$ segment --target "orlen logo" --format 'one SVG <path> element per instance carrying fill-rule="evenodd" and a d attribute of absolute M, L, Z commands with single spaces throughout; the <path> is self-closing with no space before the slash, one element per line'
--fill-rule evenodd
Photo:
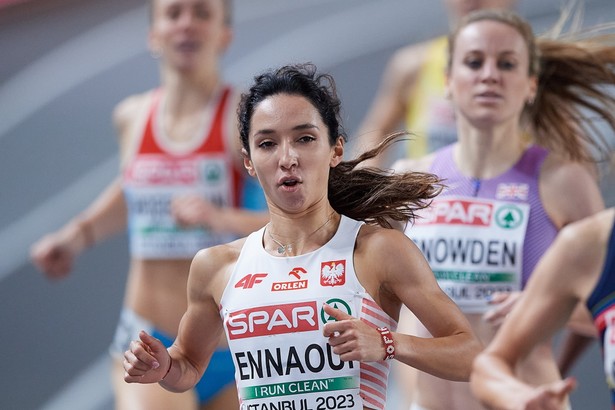
<path fill-rule="evenodd" d="M 416 219 L 416 225 L 442 224 L 457 225 L 489 226 L 492 219 L 493 211 L 493 206 L 491 203 L 472 200 L 448 199 L 442 199 L 433 202 L 431 206 L 421 213 L 421 217 Z"/>
<path fill-rule="evenodd" d="M 231 340 L 254 337 L 279 334 L 314 331 L 319 329 L 318 322 L 316 301 L 269 306 L 265 306 L 247 309 L 231 313 L 226 323 L 229 337 Z"/>
<path fill-rule="evenodd" d="M 195 161 L 190 159 L 174 160 L 175 161 L 152 159 L 141 159 L 133 164 L 128 173 L 130 179 L 136 183 L 141 184 L 168 184 L 172 183 L 191 184 L 198 180 L 199 176 L 197 167 Z"/>
<path fill-rule="evenodd" d="M 297 280 L 281 282 L 276 282 L 272 283 L 271 290 L 274 291 L 285 291 L 292 290 L 307 289 L 308 285 L 308 280 L 304 279 L 301 279 L 302 275 L 306 275 L 307 271 L 301 267 L 295 267 L 290 271 L 288 275 L 293 277 L 297 279 Z"/>

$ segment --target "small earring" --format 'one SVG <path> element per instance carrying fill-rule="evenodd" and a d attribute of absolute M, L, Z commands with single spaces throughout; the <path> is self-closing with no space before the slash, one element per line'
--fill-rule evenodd
<path fill-rule="evenodd" d="M 531 97 L 526 100 L 526 104 L 531 106 L 532 105 L 534 104 L 535 98 L 536 97 Z"/>

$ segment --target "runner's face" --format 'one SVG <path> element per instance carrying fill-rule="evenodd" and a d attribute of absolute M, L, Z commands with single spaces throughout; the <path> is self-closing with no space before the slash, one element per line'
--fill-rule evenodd
<path fill-rule="evenodd" d="M 225 24 L 225 17 L 223 0 L 153 0 L 152 20 L 149 38 L 149 44 L 152 51 L 159 54 L 167 65 L 181 71 L 187 71 L 198 69 L 201 65 L 216 62 L 220 55 L 227 47 L 231 37 L 230 27 Z"/>
<path fill-rule="evenodd" d="M 460 30 L 456 39 L 448 80 L 448 86 L 452 100 L 461 116 L 478 125 L 492 126 L 505 121 L 519 121 L 525 103 L 534 96 L 536 85 L 536 79 L 528 74 L 529 60 L 528 48 L 520 33 L 510 25 L 495 21 L 483 20 L 468 25 Z"/>
<path fill-rule="evenodd" d="M 298 95 L 276 94 L 265 99 L 256 106 L 251 120 L 249 140 L 251 153 L 250 158 L 245 160 L 246 166 L 252 175 L 257 175 L 270 204 L 287 212 L 300 212 L 321 201 L 327 201 L 328 183 L 330 168 L 336 166 L 341 160 L 343 152 L 343 140 L 339 137 L 335 146 L 331 146 L 329 140 L 329 132 L 318 111 L 306 98 Z"/>

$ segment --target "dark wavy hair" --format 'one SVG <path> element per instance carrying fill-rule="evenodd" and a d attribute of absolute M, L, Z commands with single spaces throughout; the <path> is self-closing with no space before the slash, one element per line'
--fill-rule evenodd
<path fill-rule="evenodd" d="M 361 163 L 377 156 L 393 143 L 405 138 L 408 134 L 401 132 L 389 135 L 376 147 L 349 161 L 343 161 L 335 167 L 331 168 L 328 183 L 328 199 L 335 211 L 354 219 L 390 228 L 392 220 L 404 223 L 413 221 L 417 210 L 427 207 L 442 188 L 439 178 L 433 174 L 413 172 L 395 174 L 389 171 L 371 167 L 357 167 Z M 341 124 L 340 115 L 341 103 L 337 95 L 334 80 L 330 74 L 319 73 L 312 63 L 285 66 L 257 75 L 252 86 L 243 94 L 238 108 L 239 132 L 243 147 L 250 156 L 249 139 L 251 119 L 258 104 L 269 97 L 279 94 L 297 95 L 306 98 L 316 109 L 327 128 L 330 146 L 334 146 L 340 136 L 347 140 Z"/>

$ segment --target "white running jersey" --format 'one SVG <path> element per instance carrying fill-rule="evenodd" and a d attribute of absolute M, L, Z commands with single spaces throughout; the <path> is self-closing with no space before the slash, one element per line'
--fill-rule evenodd
<path fill-rule="evenodd" d="M 395 331 L 397 323 L 378 306 L 357 280 L 353 263 L 353 255 L 356 237 L 363 223 L 342 216 L 338 230 L 334 236 L 325 246 L 308 254 L 291 257 L 276 257 L 267 253 L 262 246 L 265 227 L 250 235 L 245 242 L 233 273 L 221 299 L 221 313 L 228 342 L 235 365 L 235 375 L 242 410 L 262 410 L 285 409 L 293 410 L 324 409 L 384 409 L 389 368 L 388 362 L 343 362 L 332 350 L 323 334 L 323 324 L 334 319 L 325 315 L 321 306 L 327 303 L 376 327 L 386 326 Z"/>

